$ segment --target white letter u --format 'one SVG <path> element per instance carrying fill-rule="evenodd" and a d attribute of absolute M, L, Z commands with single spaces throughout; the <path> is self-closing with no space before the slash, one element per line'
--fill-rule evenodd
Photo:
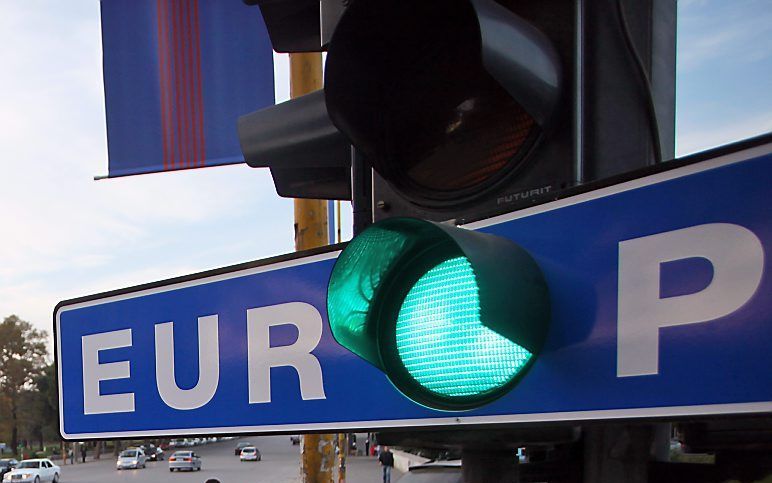
<path fill-rule="evenodd" d="M 195 387 L 188 389 L 179 389 L 175 379 L 174 336 L 173 322 L 168 322 L 155 325 L 155 351 L 157 388 L 162 399 L 169 407 L 181 410 L 189 410 L 201 407 L 208 403 L 214 395 L 218 387 L 219 379 L 218 315 L 211 315 L 198 318 L 198 345 L 199 379 Z"/>

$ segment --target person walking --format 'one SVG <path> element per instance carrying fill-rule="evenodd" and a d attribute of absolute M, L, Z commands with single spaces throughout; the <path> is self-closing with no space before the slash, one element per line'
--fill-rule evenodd
<path fill-rule="evenodd" d="M 383 468 L 383 483 L 390 483 L 391 473 L 392 469 L 394 465 L 394 457 L 388 446 L 382 446 L 378 459 Z"/>
<path fill-rule="evenodd" d="M 86 456 L 87 452 L 86 445 L 82 443 L 81 448 L 82 463 L 85 463 L 86 461 Z"/>

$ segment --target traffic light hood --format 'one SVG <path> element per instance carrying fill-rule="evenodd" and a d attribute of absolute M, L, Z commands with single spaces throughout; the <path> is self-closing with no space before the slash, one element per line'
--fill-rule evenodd
<path fill-rule="evenodd" d="M 385 372 L 398 389 L 417 402 L 434 408 L 455 410 L 476 407 L 503 395 L 520 379 L 541 349 L 547 334 L 550 310 L 547 286 L 538 265 L 525 250 L 508 240 L 492 235 L 410 218 L 392 218 L 370 226 L 349 243 L 334 266 L 328 289 L 328 315 L 333 335 L 340 344 Z"/>
<path fill-rule="evenodd" d="M 351 164 L 350 145 L 347 140 L 331 123 L 325 106 L 323 91 L 320 90 L 240 117 L 237 124 L 240 143 L 245 160 L 250 167 L 270 167 L 278 195 L 286 197 L 330 199 L 351 199 L 350 168 Z"/>

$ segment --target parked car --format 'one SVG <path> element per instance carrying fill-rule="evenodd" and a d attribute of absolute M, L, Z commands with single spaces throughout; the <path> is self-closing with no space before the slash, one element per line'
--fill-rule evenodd
<path fill-rule="evenodd" d="M 253 446 L 252 443 L 248 442 L 239 442 L 236 447 L 235 450 L 235 454 L 236 456 L 240 456 L 242 450 L 247 447 L 252 446 Z"/>
<path fill-rule="evenodd" d="M 31 459 L 21 461 L 17 467 L 3 476 L 3 482 L 24 483 L 33 483 L 52 482 L 56 483 L 59 481 L 61 470 L 59 466 L 55 465 L 48 459 Z"/>
<path fill-rule="evenodd" d="M 133 448 L 122 451 L 119 455 L 116 464 L 116 470 L 145 468 L 147 459 L 145 453 L 139 448 Z"/>
<path fill-rule="evenodd" d="M 169 444 L 169 447 L 178 448 L 176 449 L 189 447 L 193 445 L 192 440 L 191 440 L 184 438 L 186 439 L 172 439 Z"/>
<path fill-rule="evenodd" d="M 408 472 L 399 479 L 400 483 L 463 483 L 462 465 L 460 460 L 449 460 L 447 461 L 434 461 L 427 463 L 410 467 Z"/>
<path fill-rule="evenodd" d="M 18 464 L 18 461 L 12 458 L 5 458 L 0 460 L 0 480 L 2 480 L 3 475 L 15 469 Z"/>
<path fill-rule="evenodd" d="M 242 449 L 240 455 L 240 461 L 261 461 L 261 455 L 259 451 L 255 446 L 249 446 Z"/>
<path fill-rule="evenodd" d="M 202 466 L 201 458 L 194 451 L 176 451 L 169 459 L 169 469 L 171 473 L 175 470 L 182 471 L 180 470 L 200 471 Z"/>
<path fill-rule="evenodd" d="M 292 445 L 296 445 L 300 444 L 300 435 L 292 435 L 291 434 L 290 439 Z"/>

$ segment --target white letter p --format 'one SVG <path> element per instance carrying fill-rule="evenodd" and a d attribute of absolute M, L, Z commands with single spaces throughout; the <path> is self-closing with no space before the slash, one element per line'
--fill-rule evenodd
<path fill-rule="evenodd" d="M 736 311 L 752 297 L 760 283 L 763 271 L 764 253 L 761 242 L 750 230 L 735 224 L 714 223 L 696 226 L 619 242 L 617 372 L 618 377 L 658 374 L 659 344 L 659 328 L 704 322 L 716 319 Z M 690 258 L 705 258 L 713 266 L 713 278 L 708 286 L 699 292 L 660 299 L 660 268 L 662 263 Z"/>

